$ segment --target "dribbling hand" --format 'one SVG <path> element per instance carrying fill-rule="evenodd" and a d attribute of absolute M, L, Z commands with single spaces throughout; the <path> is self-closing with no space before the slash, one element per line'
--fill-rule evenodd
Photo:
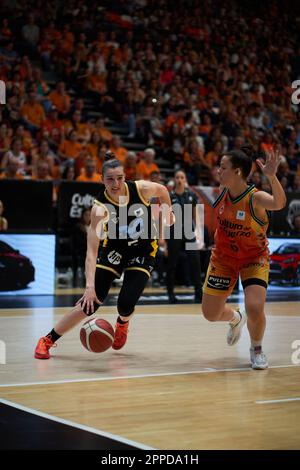
<path fill-rule="evenodd" d="M 76 305 L 77 305 L 81 304 L 82 310 L 84 310 L 86 306 L 86 315 L 93 314 L 94 312 L 94 302 L 99 304 L 100 305 L 102 304 L 97 297 L 94 287 L 86 287 L 85 291 L 83 295 L 76 303 Z"/>

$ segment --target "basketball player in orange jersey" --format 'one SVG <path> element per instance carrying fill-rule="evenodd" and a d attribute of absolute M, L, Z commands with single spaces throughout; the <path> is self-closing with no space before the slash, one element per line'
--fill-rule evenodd
<path fill-rule="evenodd" d="M 114 158 L 113 154 L 108 153 L 102 169 L 103 183 L 99 185 L 99 193 L 94 202 L 91 213 L 91 223 L 88 230 L 87 241 L 86 268 L 86 290 L 73 309 L 58 322 L 49 334 L 39 340 L 35 350 L 35 357 L 39 359 L 46 359 L 50 357 L 49 350 L 60 337 L 88 316 L 93 314 L 105 299 L 114 280 L 121 277 L 124 271 L 124 281 L 118 297 L 117 309 L 119 314 L 116 325 L 114 341 L 112 347 L 116 350 L 121 349 L 126 341 L 129 321 L 132 316 L 137 302 L 145 287 L 153 269 L 158 245 L 156 237 L 156 231 L 151 212 L 150 199 L 157 197 L 167 210 L 163 215 L 166 225 L 172 225 L 174 221 L 170 197 L 168 191 L 163 185 L 148 181 L 131 181 L 125 182 L 124 168 L 121 162 Z M 99 248 L 100 232 L 105 233 L 106 237 L 102 237 Z"/>
<path fill-rule="evenodd" d="M 250 356 L 252 369 L 266 369 L 268 365 L 267 359 L 262 349 L 262 343 L 266 322 L 264 311 L 269 270 L 269 254 L 266 233 L 268 225 L 268 210 L 280 210 L 286 205 L 286 199 L 284 191 L 276 176 L 277 171 L 280 160 L 279 153 L 272 151 L 267 153 L 265 163 L 257 159 L 257 164 L 268 179 L 272 189 L 272 195 L 263 191 L 259 191 L 252 185 L 246 183 L 251 170 L 254 153 L 252 147 L 245 146 L 238 150 L 234 150 L 223 155 L 218 172 L 221 186 L 221 192 L 214 204 L 217 218 L 217 228 L 215 234 L 215 245 L 212 251 L 211 258 L 203 288 L 202 310 L 206 319 L 210 321 L 229 321 L 229 330 L 227 336 L 228 345 L 235 345 L 240 337 L 242 328 L 247 321 L 251 341 Z M 245 298 L 245 311 L 236 310 L 225 304 L 235 285 L 239 275 L 243 286 Z"/>

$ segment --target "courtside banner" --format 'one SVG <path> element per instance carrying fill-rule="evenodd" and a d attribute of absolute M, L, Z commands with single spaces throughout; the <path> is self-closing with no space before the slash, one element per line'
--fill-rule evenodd
<path fill-rule="evenodd" d="M 78 222 L 84 209 L 92 206 L 95 198 L 99 192 L 101 186 L 97 183 L 71 182 L 62 182 L 59 188 L 58 199 L 58 227 L 65 230 L 73 228 L 74 223 Z"/>

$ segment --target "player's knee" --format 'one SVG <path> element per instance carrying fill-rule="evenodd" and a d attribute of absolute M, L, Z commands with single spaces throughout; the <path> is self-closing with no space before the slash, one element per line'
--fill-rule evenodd
<path fill-rule="evenodd" d="M 218 311 L 218 309 L 211 308 L 210 306 L 205 304 L 205 302 L 203 302 L 202 305 L 202 312 L 205 319 L 211 322 L 213 322 L 218 321 L 222 313 L 221 311 Z"/>
<path fill-rule="evenodd" d="M 252 301 L 252 302 L 245 303 L 245 307 L 247 312 L 247 316 L 251 318 L 252 317 L 255 319 L 260 317 L 263 316 L 264 316 L 264 312 L 263 305 L 261 302 Z"/>
<path fill-rule="evenodd" d="M 117 307 L 119 315 L 123 317 L 127 317 L 131 315 L 133 313 L 135 306 L 135 305 L 130 304 L 123 301 L 118 301 Z"/>

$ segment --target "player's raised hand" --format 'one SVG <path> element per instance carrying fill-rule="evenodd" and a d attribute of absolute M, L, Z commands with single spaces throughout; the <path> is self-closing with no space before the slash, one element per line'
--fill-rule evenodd
<path fill-rule="evenodd" d="M 256 162 L 259 167 L 264 174 L 265 176 L 270 177 L 276 176 L 277 170 L 280 163 L 280 156 L 279 151 L 280 150 L 276 149 L 275 150 L 271 150 L 267 152 L 266 153 L 266 158 L 265 165 L 260 159 L 256 159 Z"/>

